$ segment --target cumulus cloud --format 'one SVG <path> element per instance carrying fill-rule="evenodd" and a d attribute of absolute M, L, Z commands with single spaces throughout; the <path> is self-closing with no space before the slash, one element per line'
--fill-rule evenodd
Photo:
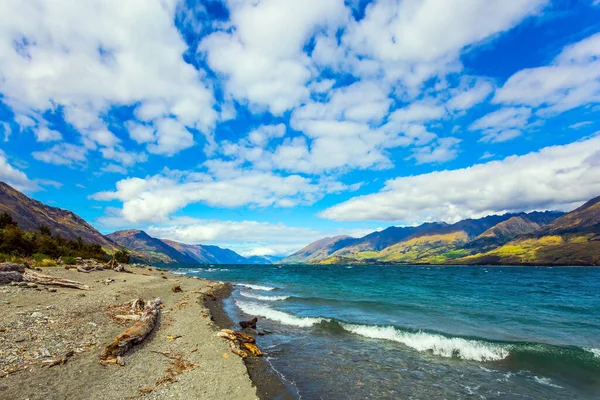
<path fill-rule="evenodd" d="M 581 106 L 600 102 L 600 32 L 576 43 L 564 47 L 560 54 L 556 56 L 550 65 L 541 67 L 525 69 L 514 74 L 496 93 L 494 97 L 494 102 L 535 107 L 540 107 L 538 113 L 542 115 L 552 115 Z"/>
<path fill-rule="evenodd" d="M 11 165 L 8 160 L 5 153 L 0 149 L 0 181 L 4 182 L 18 190 L 29 192 L 40 190 L 38 183 L 29 179 L 25 173 Z"/>
<path fill-rule="evenodd" d="M 509 140 L 521 134 L 522 130 L 526 127 L 529 122 L 532 112 L 530 108 L 522 107 L 506 107 L 489 113 L 472 123 L 469 128 L 471 130 L 478 130 L 482 132 L 482 136 L 481 141 L 488 142 L 501 142 Z"/>
<path fill-rule="evenodd" d="M 139 117 L 156 131 L 154 136 L 145 135 L 143 142 L 149 144 L 150 150 L 158 154 L 171 155 L 194 144 L 193 136 L 182 127 L 194 128 L 210 136 L 217 120 L 212 91 L 206 82 L 204 73 L 183 61 L 182 54 L 188 49 L 173 23 L 176 5 L 176 0 L 132 0 L 125 3 L 113 0 L 92 0 L 84 2 L 61 0 L 50 3 L 10 0 L 0 4 L 0 89 L 4 101 L 16 115 L 15 120 L 23 127 L 30 127 L 39 123 L 43 126 L 33 131 L 40 141 L 60 140 L 58 132 L 43 128 L 44 112 L 63 108 L 65 120 L 81 133 L 81 142 L 90 152 L 99 148 L 114 149 L 121 141 L 108 127 L 104 118 L 113 106 L 137 106 Z M 165 122 L 164 115 L 171 117 L 174 122 Z M 48 155 L 37 159 L 59 159 Z"/>
<path fill-rule="evenodd" d="M 199 51 L 205 54 L 211 68 L 224 76 L 227 90 L 234 98 L 266 108 L 274 114 L 281 114 L 309 98 L 309 91 L 306 86 L 313 74 L 310 58 L 304 51 L 305 44 L 318 29 L 334 29 L 346 19 L 347 11 L 342 0 L 307 0 L 300 2 L 277 0 L 259 2 L 231 0 L 227 2 L 230 14 L 230 21 L 227 26 L 203 39 L 199 46 Z"/>
<path fill-rule="evenodd" d="M 135 223 L 164 221 L 173 213 L 183 208 L 189 204 L 200 203 L 215 207 L 238 207 L 247 205 L 258 207 L 280 207 L 284 208 L 312 204 L 322 198 L 325 194 L 347 190 L 347 186 L 339 182 L 325 178 L 315 180 L 297 175 L 282 176 L 267 172 L 238 169 L 235 164 L 218 161 L 213 161 L 206 164 L 207 172 L 164 171 L 164 173 L 144 178 L 128 178 L 117 182 L 115 191 L 100 192 L 93 195 L 93 199 L 103 201 L 118 200 L 124 203 L 119 215 L 123 220 Z"/>
<path fill-rule="evenodd" d="M 589 139 L 561 146 L 552 146 L 525 155 L 508 157 L 502 160 L 479 164 L 463 169 L 439 171 L 420 175 L 396 178 L 388 181 L 380 192 L 356 197 L 327 209 L 321 213 L 321 217 L 342 221 L 379 220 L 414 224 L 426 221 L 441 221 L 454 222 L 461 219 L 482 217 L 489 214 L 533 210 L 560 209 L 570 209 L 600 194 L 600 176 L 597 172 L 600 158 L 600 135 Z"/>
<path fill-rule="evenodd" d="M 215 244 L 231 248 L 246 256 L 255 255 L 288 255 L 298 250 L 307 244 L 327 236 L 335 236 L 343 233 L 361 237 L 371 232 L 371 230 L 363 229 L 354 229 L 344 232 L 340 230 L 324 230 L 309 228 L 289 226 L 281 223 L 273 223 L 253 221 L 238 221 L 204 220 L 189 218 L 173 218 L 167 226 L 150 226 L 146 230 L 151 236 L 191 244 Z"/>

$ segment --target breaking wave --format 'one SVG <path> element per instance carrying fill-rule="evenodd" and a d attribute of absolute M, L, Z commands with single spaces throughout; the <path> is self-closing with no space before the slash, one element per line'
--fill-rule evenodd
<path fill-rule="evenodd" d="M 249 298 L 266 301 L 282 301 L 287 299 L 291 296 L 266 296 L 248 292 L 242 291 L 240 291 L 240 295 Z"/>
<path fill-rule="evenodd" d="M 271 291 L 275 289 L 274 287 L 265 286 L 261 285 L 252 284 L 244 283 L 235 283 L 236 286 L 240 286 L 255 290 L 267 291 Z"/>
<path fill-rule="evenodd" d="M 298 317 L 281 311 L 275 310 L 267 306 L 254 302 L 236 301 L 236 304 L 244 313 L 256 316 L 262 316 L 266 318 L 286 325 L 290 325 L 300 327 L 309 327 L 328 320 L 323 318 L 303 317 Z"/>
<path fill-rule="evenodd" d="M 347 331 L 364 337 L 387 340 L 401 343 L 420 352 L 430 352 L 435 355 L 450 358 L 459 358 L 467 360 L 484 361 L 494 361 L 504 359 L 509 355 L 509 351 L 501 346 L 486 342 L 455 337 L 446 337 L 441 335 L 422 332 L 408 332 L 399 330 L 391 326 L 382 327 L 378 326 L 359 325 L 342 323 L 341 326 Z"/>

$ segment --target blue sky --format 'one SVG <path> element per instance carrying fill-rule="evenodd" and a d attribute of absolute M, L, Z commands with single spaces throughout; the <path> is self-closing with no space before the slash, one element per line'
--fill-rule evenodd
<path fill-rule="evenodd" d="M 0 179 L 44 202 L 74 211 L 105 233 L 119 229 L 140 228 L 155 236 L 191 243 L 207 243 L 228 246 L 244 254 L 287 254 L 320 237 L 340 234 L 361 235 L 389 225 L 411 225 L 433 220 L 449 222 L 496 213 L 553 209 L 569 210 L 600 193 L 600 1 L 492 0 L 347 0 L 254 0 L 196 1 L 155 0 L 30 1 L 11 0 L 0 3 Z"/>

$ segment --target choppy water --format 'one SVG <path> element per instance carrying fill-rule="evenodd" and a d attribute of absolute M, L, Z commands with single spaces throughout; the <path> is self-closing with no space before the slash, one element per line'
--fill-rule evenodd
<path fill-rule="evenodd" d="M 275 333 L 258 338 L 259 344 L 275 369 L 296 386 L 299 396 L 305 399 L 431 399 L 435 398 L 526 399 L 600 399 L 600 268 L 364 266 L 245 265 L 178 268 L 177 272 L 238 284 L 232 297 L 226 301 L 226 309 L 236 321 L 249 316 L 263 316 L 258 325 Z"/>

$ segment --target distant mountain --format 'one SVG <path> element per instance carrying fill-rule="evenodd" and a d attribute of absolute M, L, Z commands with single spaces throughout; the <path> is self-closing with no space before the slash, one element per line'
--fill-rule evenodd
<path fill-rule="evenodd" d="M 80 236 L 84 242 L 91 243 L 98 243 L 109 253 L 118 250 L 119 245 L 103 235 L 81 218 L 72 212 L 58 208 L 46 205 L 36 200 L 32 199 L 3 182 L 0 182 L 0 213 L 5 212 L 11 215 L 14 221 L 24 230 L 38 230 L 40 225 L 44 225 L 48 227 L 53 234 L 58 234 L 65 238 L 75 240 Z"/>
<path fill-rule="evenodd" d="M 327 237 L 312 243 L 295 253 L 282 260 L 283 263 L 306 263 L 321 260 L 326 258 L 342 248 L 353 245 L 358 240 L 349 236 L 336 236 L 334 237 Z"/>
<path fill-rule="evenodd" d="M 229 249 L 225 249 L 217 246 L 209 245 L 193 245 L 176 242 L 171 240 L 163 239 L 162 241 L 175 249 L 181 253 L 193 258 L 195 263 L 208 264 L 242 264 L 249 263 L 247 259 L 235 252 Z"/>
<path fill-rule="evenodd" d="M 113 241 L 122 245 L 132 251 L 133 258 L 137 261 L 148 262 L 154 264 L 169 264 L 173 263 L 190 264 L 198 263 L 195 259 L 185 254 L 181 253 L 161 240 L 149 236 L 146 232 L 139 230 L 122 230 L 106 235 Z"/>
<path fill-rule="evenodd" d="M 424 264 L 536 264 L 571 265 L 600 265 L 600 197 L 589 201 L 577 209 L 567 213 L 552 211 L 497 215 L 476 219 L 466 219 L 453 224 L 429 223 L 414 227 L 391 227 L 382 231 L 372 233 L 362 238 L 349 240 L 345 237 L 327 238 L 312 243 L 282 262 L 302 262 L 328 264 L 351 263 L 366 264 L 375 263 Z"/>
<path fill-rule="evenodd" d="M 600 196 L 587 202 L 580 207 L 560 217 L 532 232 L 520 235 L 503 245 L 486 252 L 469 255 L 457 261 L 462 263 L 475 264 L 487 263 L 494 264 L 541 264 L 564 265 L 600 265 Z"/>
<path fill-rule="evenodd" d="M 262 256 L 254 255 L 256 256 L 252 256 L 246 257 L 246 262 L 249 264 L 273 264 L 281 262 L 284 258 L 285 257 L 266 255 Z"/>
<path fill-rule="evenodd" d="M 600 234 L 600 196 L 590 200 L 578 208 L 554 220 L 539 231 L 536 235 L 564 235 L 573 234 L 577 235 L 586 234 L 591 234 L 596 235 Z"/>

